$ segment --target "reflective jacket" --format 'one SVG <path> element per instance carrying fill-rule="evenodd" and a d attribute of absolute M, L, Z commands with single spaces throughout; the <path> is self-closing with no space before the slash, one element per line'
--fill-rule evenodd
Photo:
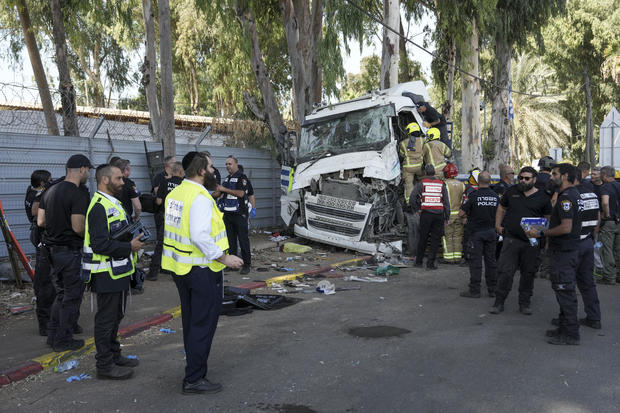
<path fill-rule="evenodd" d="M 442 180 L 432 177 L 434 178 L 423 178 L 421 181 L 422 185 L 421 204 L 421 211 L 430 210 L 436 210 L 441 211 L 444 209 L 443 204 L 443 186 L 444 184 Z"/>
<path fill-rule="evenodd" d="M 433 140 L 425 143 L 423 149 L 423 164 L 430 164 L 434 166 L 436 173 L 440 173 L 446 165 L 446 160 L 444 159 L 451 157 L 451 152 L 447 145 L 439 140 Z"/>
<path fill-rule="evenodd" d="M 464 198 L 465 187 L 462 182 L 453 178 L 444 180 L 446 185 L 449 199 L 450 207 L 450 214 L 452 218 L 458 215 L 461 206 Z"/>
<path fill-rule="evenodd" d="M 225 213 L 235 213 L 239 212 L 246 213 L 246 210 L 244 200 L 245 197 L 239 198 L 234 195 L 228 193 L 224 193 L 218 200 L 218 206 L 221 211 Z M 230 175 L 222 181 L 222 186 L 234 190 L 238 190 L 238 183 L 240 180 L 247 179 L 244 174 L 239 171 L 231 175 Z"/>
<path fill-rule="evenodd" d="M 424 138 L 420 137 L 416 138 L 409 137 L 401 142 L 399 148 L 400 155 L 403 157 L 402 169 L 406 172 L 418 175 L 422 175 L 423 154 Z M 409 146 L 411 142 L 411 147 Z"/>
<path fill-rule="evenodd" d="M 90 241 L 90 233 L 88 219 L 91 210 L 96 204 L 100 204 L 105 208 L 107 220 L 107 226 L 110 233 L 115 232 L 128 224 L 125 210 L 120 203 L 116 204 L 104 195 L 96 191 L 91 201 L 87 211 L 85 226 L 85 235 L 82 256 L 82 272 L 81 276 L 83 281 L 90 282 L 92 275 L 105 274 L 109 275 L 114 280 L 124 277 L 130 276 L 135 270 L 135 265 L 137 261 L 137 253 L 132 253 L 128 258 L 118 259 L 95 253 L 92 249 Z"/>
<path fill-rule="evenodd" d="M 203 195 L 212 201 L 211 237 L 224 252 L 229 248 L 228 240 L 222 212 L 218 209 L 214 200 L 205 188 L 184 180 L 181 184 L 171 191 L 166 198 L 163 249 L 161 267 L 178 275 L 184 275 L 190 272 L 193 266 L 206 266 L 214 272 L 219 272 L 226 266 L 215 260 L 208 260 L 199 248 L 193 244 L 190 238 L 190 208 L 197 196 Z"/>

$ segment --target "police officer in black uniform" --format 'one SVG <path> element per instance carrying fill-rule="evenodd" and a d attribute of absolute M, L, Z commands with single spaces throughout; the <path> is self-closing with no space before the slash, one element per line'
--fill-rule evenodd
<path fill-rule="evenodd" d="M 77 324 L 84 286 L 80 278 L 81 256 L 85 225 L 85 218 L 89 202 L 88 193 L 80 187 L 86 183 L 92 165 L 86 156 L 79 154 L 70 157 L 66 164 L 66 176 L 64 180 L 52 186 L 44 192 L 39 207 L 37 221 L 39 227 L 45 227 L 45 241 L 51 252 L 52 275 L 57 295 L 52 306 L 48 331 L 48 342 L 55 351 L 62 351 L 80 349 L 84 344 L 84 340 L 73 339 L 73 330 Z"/>
<path fill-rule="evenodd" d="M 410 197 L 410 202 L 414 213 L 418 213 L 420 217 L 420 237 L 418 242 L 415 266 L 422 267 L 424 254 L 428 242 L 430 237 L 430 244 L 427 259 L 427 269 L 436 271 L 437 267 L 435 263 L 436 253 L 442 236 L 450 218 L 450 204 L 447 189 L 444 181 L 435 176 L 435 169 L 433 165 L 427 164 L 424 168 L 426 176 L 419 181 L 415 186 Z"/>
<path fill-rule="evenodd" d="M 51 276 L 51 267 L 49 255 L 49 251 L 45 245 L 42 236 L 44 229 L 38 227 L 36 219 L 41 197 L 44 191 L 51 181 L 51 173 L 46 170 L 35 170 L 31 175 L 31 184 L 28 188 L 26 194 L 24 204 L 28 220 L 31 224 L 30 233 L 30 239 L 36 250 L 35 273 L 33 283 L 33 287 L 36 298 L 36 311 L 39 327 L 39 334 L 42 336 L 47 336 L 47 324 L 50 318 L 50 310 L 56 295 Z"/>
<path fill-rule="evenodd" d="M 579 192 L 574 186 L 576 171 L 573 165 L 565 163 L 552 166 L 552 182 L 560 191 L 555 205 L 552 212 L 549 229 L 539 231 L 531 228 L 527 233 L 528 237 L 546 236 L 549 240 L 549 248 L 551 252 L 551 267 L 550 278 L 560 309 L 559 330 L 547 341 L 551 344 L 559 344 L 578 345 L 579 341 L 578 303 L 575 290 L 576 282 L 576 272 L 578 264 L 578 249 L 580 237 L 581 225 L 578 202 L 580 198 Z"/>
<path fill-rule="evenodd" d="M 467 246 L 469 254 L 470 279 L 469 290 L 460 293 L 460 297 L 477 298 L 481 297 L 482 260 L 484 255 L 485 278 L 488 293 L 490 297 L 494 297 L 496 284 L 497 268 L 495 253 L 497 236 L 494 227 L 496 212 L 499 201 L 499 197 L 495 191 L 489 188 L 491 177 L 486 170 L 479 174 L 478 181 L 479 189 L 471 192 L 459 212 L 459 217 L 467 217 L 467 226 L 470 234 Z"/>
<path fill-rule="evenodd" d="M 238 161 L 233 155 L 227 157 L 226 162 L 226 168 L 229 174 L 216 189 L 222 194 L 218 201 L 218 206 L 224 214 L 224 220 L 229 242 L 229 255 L 237 255 L 237 244 L 239 243 L 241 250 L 241 257 L 244 263 L 239 274 L 249 274 L 251 265 L 251 257 L 248 226 L 248 218 L 249 212 L 245 201 L 248 191 L 248 179 L 239 168 Z"/>
<path fill-rule="evenodd" d="M 591 183 L 587 182 L 582 174 L 577 173 L 576 188 L 579 192 L 580 197 L 578 201 L 579 213 L 581 224 L 580 239 L 579 244 L 577 249 L 578 253 L 577 259 L 576 282 L 582 297 L 586 317 L 579 320 L 580 324 L 596 329 L 601 329 L 601 316 L 600 305 L 593 273 L 594 268 L 593 245 L 600 222 L 600 217 L 599 204 L 597 196 L 593 191 Z M 560 318 L 552 319 L 552 324 L 559 326 Z M 551 330 L 553 334 L 559 334 L 559 330 Z"/>
<path fill-rule="evenodd" d="M 497 211 L 495 221 L 496 232 L 503 237 L 503 245 L 498 264 L 498 273 L 495 303 L 489 312 L 493 314 L 498 314 L 504 311 L 504 303 L 512 287 L 513 279 L 516 269 L 520 269 L 519 294 L 519 310 L 522 314 L 531 315 L 531 297 L 533 293 L 534 276 L 538 265 L 539 246 L 532 246 L 521 226 L 521 218 L 526 217 L 548 217 L 551 212 L 551 206 L 547 195 L 535 187 L 537 173 L 534 168 L 527 166 L 521 169 L 518 176 L 518 184 L 511 187 L 505 192 L 500 201 Z"/>

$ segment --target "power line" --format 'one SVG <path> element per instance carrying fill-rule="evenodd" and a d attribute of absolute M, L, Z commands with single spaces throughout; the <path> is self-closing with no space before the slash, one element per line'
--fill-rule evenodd
<path fill-rule="evenodd" d="M 533 97 L 549 97 L 564 96 L 567 94 L 549 94 L 545 95 L 535 94 L 513 90 L 507 87 L 499 85 L 481 77 L 466 71 L 455 64 L 453 64 L 437 54 L 432 52 L 424 47 L 418 44 L 409 38 L 403 35 L 398 31 L 390 27 L 357 4 L 351 0 L 344 0 L 349 4 L 357 9 L 373 21 L 377 23 L 398 36 L 400 38 L 412 44 L 416 47 L 429 54 L 438 60 L 453 68 L 463 75 L 471 77 L 498 89 L 509 91 L 512 93 Z M 584 83 L 574 90 L 581 89 L 585 83 Z"/>

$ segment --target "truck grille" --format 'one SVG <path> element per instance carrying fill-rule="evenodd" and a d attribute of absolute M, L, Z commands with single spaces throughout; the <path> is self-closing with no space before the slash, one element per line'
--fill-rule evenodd
<path fill-rule="evenodd" d="M 330 232 L 341 234 L 349 236 L 354 236 L 359 235 L 361 230 L 357 228 L 347 227 L 342 226 L 331 223 L 322 222 L 317 220 L 312 219 L 308 219 L 308 223 L 310 226 Z"/>
<path fill-rule="evenodd" d="M 309 210 L 318 214 L 324 215 L 346 220 L 355 221 L 364 221 L 366 218 L 365 214 L 361 213 L 330 208 L 314 204 L 307 204 L 306 207 Z"/>

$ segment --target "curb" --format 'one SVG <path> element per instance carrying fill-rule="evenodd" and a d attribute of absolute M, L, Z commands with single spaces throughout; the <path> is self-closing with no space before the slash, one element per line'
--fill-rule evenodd
<path fill-rule="evenodd" d="M 17 382 L 42 371 L 48 369 L 74 357 L 90 353 L 95 350 L 94 337 L 85 340 L 85 345 L 81 348 L 77 350 L 71 350 L 63 352 L 52 352 L 33 359 L 11 369 L 0 371 L 0 388 L 11 383 Z M 307 275 L 314 275 L 329 271 L 335 267 L 357 262 L 366 261 L 373 256 L 365 256 L 331 264 L 308 271 L 269 278 L 263 282 L 253 282 L 237 286 L 241 288 L 254 289 L 266 287 L 278 282 L 297 279 Z M 163 311 L 159 314 L 144 320 L 139 321 L 120 329 L 118 333 L 121 338 L 129 337 L 137 334 L 154 326 L 159 325 L 181 316 L 181 310 L 180 305 Z"/>

